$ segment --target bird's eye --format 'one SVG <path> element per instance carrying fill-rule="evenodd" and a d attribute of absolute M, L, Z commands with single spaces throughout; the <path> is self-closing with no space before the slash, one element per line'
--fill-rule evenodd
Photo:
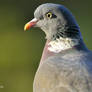
<path fill-rule="evenodd" d="M 46 14 L 47 18 L 52 18 L 52 13 L 50 12 Z"/>

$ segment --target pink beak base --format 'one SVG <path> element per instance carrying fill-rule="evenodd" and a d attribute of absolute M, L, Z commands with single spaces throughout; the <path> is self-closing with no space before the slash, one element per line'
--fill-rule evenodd
<path fill-rule="evenodd" d="M 25 23 L 24 30 L 24 31 L 28 30 L 32 27 L 36 25 L 34 24 L 36 24 L 38 20 L 35 18 L 33 19 L 29 22 L 26 24 Z"/>

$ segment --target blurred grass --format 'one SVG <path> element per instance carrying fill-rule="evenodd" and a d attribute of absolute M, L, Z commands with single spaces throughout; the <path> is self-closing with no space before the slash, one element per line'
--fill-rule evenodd
<path fill-rule="evenodd" d="M 92 29 L 91 25 L 92 23 L 91 19 L 92 13 L 91 8 L 92 10 L 92 2 L 91 0 L 87 1 L 81 0 L 56 0 L 58 1 L 52 0 L 10 0 L 4 1 L 6 0 L 1 0 L 0 3 L 0 87 L 4 87 L 2 88 L 0 88 L 0 92 L 32 92 L 32 87 L 34 76 L 40 61 L 42 51 L 45 43 L 45 39 L 44 38 L 45 34 L 43 32 L 36 28 L 31 29 L 31 31 L 24 32 L 23 28 L 25 23 L 32 19 L 33 17 L 33 13 L 35 9 L 38 5 L 43 3 L 50 2 L 59 3 L 64 5 L 71 10 L 74 15 L 76 18 L 79 24 L 84 40 L 86 44 L 89 49 L 92 49 L 92 43 L 91 39 L 92 35 Z"/>
<path fill-rule="evenodd" d="M 0 80 L 4 83 L 6 88 L 9 88 L 9 90 L 14 87 L 16 88 L 19 87 L 19 88 L 23 85 L 24 85 L 26 86 L 22 88 L 24 88 L 28 86 L 30 86 L 29 84 L 31 83 L 31 87 L 32 89 L 32 85 L 33 77 L 37 67 L 36 65 L 38 65 L 41 55 L 42 49 L 43 47 L 38 43 L 43 44 L 44 44 L 44 43 L 40 37 L 37 41 L 35 32 L 32 34 L 35 34 L 35 36 L 31 34 L 29 33 L 31 32 L 5 32 L 4 34 L 0 34 L 0 43 L 1 41 L 0 50 Z M 41 35 L 38 33 L 37 31 L 38 35 Z M 13 89 L 11 92 L 13 91 L 14 92 Z M 17 92 L 19 91 L 14 91 Z M 28 82 L 29 80 L 30 82 Z M 29 83 L 26 83 L 27 82 Z"/>

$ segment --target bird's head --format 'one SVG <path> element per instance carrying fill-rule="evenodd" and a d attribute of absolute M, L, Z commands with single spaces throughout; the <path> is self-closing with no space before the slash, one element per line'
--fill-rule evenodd
<path fill-rule="evenodd" d="M 25 30 L 27 30 L 31 28 L 32 27 L 39 27 L 44 31 L 46 35 L 46 39 L 51 40 L 57 39 L 57 38 L 61 37 L 65 38 L 67 37 L 72 38 L 76 38 L 80 37 L 80 33 L 79 29 L 80 31 L 78 24 L 77 24 L 75 19 L 74 17 L 69 10 L 62 5 L 49 3 L 45 3 L 47 4 L 43 4 L 38 7 L 35 11 L 34 14 L 34 19 L 33 19 L 25 25 L 24 31 Z"/>

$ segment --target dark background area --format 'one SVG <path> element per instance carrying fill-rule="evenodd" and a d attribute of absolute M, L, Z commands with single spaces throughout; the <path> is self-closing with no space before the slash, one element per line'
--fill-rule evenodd
<path fill-rule="evenodd" d="M 69 8 L 75 17 L 80 27 L 84 41 L 89 49 L 92 50 L 92 8 L 92 0 L 0 0 L 0 92 L 32 92 L 32 88 L 34 76 L 36 71 L 39 64 L 39 63 L 43 49 L 45 42 L 45 38 L 44 40 L 45 35 L 40 29 L 34 28 L 29 31 L 25 32 L 24 31 L 24 25 L 33 18 L 33 13 L 34 11 L 40 4 L 49 2 L 62 4 Z"/>

